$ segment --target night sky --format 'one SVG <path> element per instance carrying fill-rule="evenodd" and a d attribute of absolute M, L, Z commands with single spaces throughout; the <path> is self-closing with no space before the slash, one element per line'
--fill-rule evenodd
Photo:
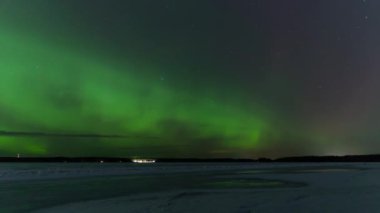
<path fill-rule="evenodd" d="M 275 157 L 294 155 L 335 155 L 380 153 L 380 0 L 190 0 L 186 1 L 170 0 L 0 0 L 0 156 L 60 156 L 165 157 L 236 157 L 242 158 Z"/>

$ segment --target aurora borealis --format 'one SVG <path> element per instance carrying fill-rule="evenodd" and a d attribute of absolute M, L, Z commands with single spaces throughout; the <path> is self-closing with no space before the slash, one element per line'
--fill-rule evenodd
<path fill-rule="evenodd" d="M 380 76 L 377 58 L 380 54 L 380 14 L 380 2 L 368 0 L 344 0 L 296 1 L 266 0 L 236 1 L 108 0 L 0 0 L 0 156 L 14 156 L 18 153 L 29 156 L 110 156 L 131 157 L 136 156 L 157 157 L 274 157 L 290 155 L 329 154 L 365 154 L 379 152 L 380 100 Z"/>

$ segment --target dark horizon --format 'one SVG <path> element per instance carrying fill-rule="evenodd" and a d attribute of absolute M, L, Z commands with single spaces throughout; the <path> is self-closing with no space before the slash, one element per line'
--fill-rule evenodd
<path fill-rule="evenodd" d="M 354 155 L 332 156 L 290 156 L 275 158 L 257 157 L 259 158 L 154 158 L 150 157 L 146 158 L 142 157 L 118 157 L 84 156 L 80 157 L 56 156 L 45 157 L 29 156 L 9 156 L 5 157 L 5 156 L 0 157 L 0 163 L 5 162 L 22 162 L 24 163 L 29 162 L 34 163 L 55 162 L 59 162 L 70 163 L 70 162 L 81 163 L 91 162 L 96 163 L 123 163 L 127 162 L 132 163 L 132 159 L 154 159 L 157 163 L 174 162 L 242 162 L 270 162 L 274 163 L 291 162 L 380 162 L 380 154 L 371 154 L 369 155 Z"/>

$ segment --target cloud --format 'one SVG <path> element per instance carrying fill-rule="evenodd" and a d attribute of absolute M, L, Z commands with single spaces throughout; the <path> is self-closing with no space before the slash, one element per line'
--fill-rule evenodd
<path fill-rule="evenodd" d="M 79 138 L 126 138 L 131 136 L 121 135 L 117 135 L 99 134 L 91 134 L 85 133 L 79 134 L 59 133 L 39 132 L 33 132 L 13 131 L 4 131 L 0 130 L 0 136 L 15 137 L 60 137 Z"/>

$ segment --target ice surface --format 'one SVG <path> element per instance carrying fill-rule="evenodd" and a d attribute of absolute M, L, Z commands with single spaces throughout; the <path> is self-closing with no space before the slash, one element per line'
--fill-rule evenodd
<path fill-rule="evenodd" d="M 117 164 L 0 164 L 0 212 L 241 212 L 337 212 L 341 211 L 352 212 L 380 212 L 380 164 L 350 163 L 293 164 L 245 163 L 209 163 L 181 164 L 183 163 L 140 165 L 123 163 Z"/>

